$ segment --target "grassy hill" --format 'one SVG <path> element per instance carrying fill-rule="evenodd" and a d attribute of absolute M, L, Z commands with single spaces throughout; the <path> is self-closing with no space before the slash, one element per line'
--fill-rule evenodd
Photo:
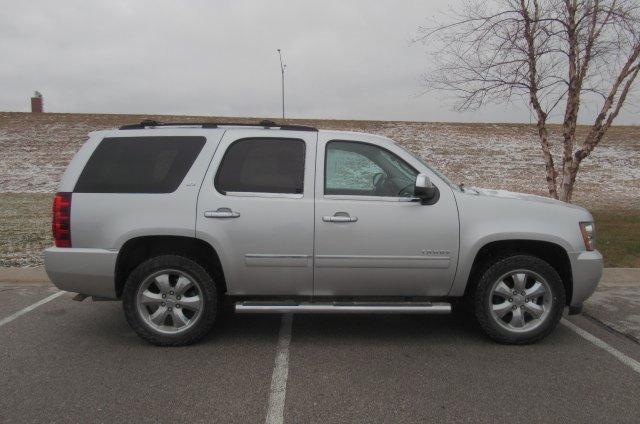
<path fill-rule="evenodd" d="M 25 266 L 41 264 L 41 249 L 50 243 L 49 226 L 50 199 L 66 166 L 91 131 L 112 128 L 149 118 L 169 122 L 258 122 L 260 118 L 229 118 L 178 116 L 95 114 L 40 114 L 0 112 L 0 212 L 3 217 L 0 227 L 0 236 L 3 240 L 0 250 L 0 266 Z M 545 195 L 544 168 L 534 126 L 522 124 L 483 124 L 326 120 L 288 120 L 289 123 L 312 125 L 319 128 L 368 132 L 386 136 L 421 156 L 456 182 L 463 182 L 468 186 L 487 187 Z M 576 187 L 574 201 L 595 211 L 599 226 L 599 245 L 606 253 L 607 264 L 611 266 L 640 266 L 640 172 L 640 126 L 619 126 L 611 129 L 606 140 L 583 164 Z M 552 137 L 559 140 L 560 127 L 551 126 Z M 554 154 L 560 160 L 560 149 L 555 149 Z M 583 134 L 585 127 L 578 130 Z"/>

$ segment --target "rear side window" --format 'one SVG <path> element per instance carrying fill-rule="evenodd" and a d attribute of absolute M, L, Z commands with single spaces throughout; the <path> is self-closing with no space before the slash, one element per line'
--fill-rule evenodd
<path fill-rule="evenodd" d="M 233 192 L 282 193 L 298 194 L 303 193 L 304 177 L 305 143 L 299 139 L 260 138 L 238 140 L 229 146 L 220 164 L 215 181 L 215 187 L 221 193 Z"/>
<path fill-rule="evenodd" d="M 179 186 L 207 140 L 203 137 L 118 137 L 103 139 L 88 161 L 76 184 L 74 192 L 85 193 L 169 193 L 175 191 Z"/>

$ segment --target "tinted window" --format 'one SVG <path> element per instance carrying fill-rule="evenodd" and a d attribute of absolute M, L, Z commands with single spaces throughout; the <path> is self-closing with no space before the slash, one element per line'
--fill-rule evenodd
<path fill-rule="evenodd" d="M 409 197 L 413 195 L 413 188 L 418 171 L 394 154 L 383 148 L 371 144 L 345 141 L 332 141 L 327 144 L 325 158 L 325 194 L 334 195 L 354 195 L 392 197 Z"/>
<path fill-rule="evenodd" d="M 297 193 L 303 193 L 305 145 L 303 141 L 298 139 L 256 138 L 236 141 L 226 151 L 218 170 L 215 185 L 218 191 L 224 194 L 228 192 Z"/>
<path fill-rule="evenodd" d="M 205 137 L 119 137 L 103 139 L 90 158 L 76 184 L 74 191 L 84 193 L 167 193 L 175 191 L 180 184 L 204 145 Z"/>

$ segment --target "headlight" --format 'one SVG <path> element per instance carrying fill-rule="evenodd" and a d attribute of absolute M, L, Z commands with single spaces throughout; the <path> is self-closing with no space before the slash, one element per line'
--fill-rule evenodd
<path fill-rule="evenodd" d="M 579 224 L 584 242 L 587 251 L 593 251 L 595 248 L 595 241 L 596 236 L 595 231 L 595 226 L 593 222 L 580 222 Z"/>

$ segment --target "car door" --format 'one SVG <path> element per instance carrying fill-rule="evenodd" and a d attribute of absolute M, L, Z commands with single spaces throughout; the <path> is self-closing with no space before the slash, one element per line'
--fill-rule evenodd
<path fill-rule="evenodd" d="M 455 274 L 458 252 L 458 213 L 452 189 L 425 165 L 389 140 L 379 137 L 354 134 L 321 133 L 318 142 L 316 178 L 315 251 L 314 296 L 438 296 L 447 294 Z M 439 198 L 434 204 L 426 205 L 411 201 L 415 176 L 419 173 L 427 174 L 439 191 Z"/>
<path fill-rule="evenodd" d="M 196 235 L 216 248 L 223 269 L 229 295 L 311 295 L 313 282 L 313 232 L 315 151 L 317 132 L 274 130 L 230 129 L 225 132 L 209 167 L 198 196 Z"/>

